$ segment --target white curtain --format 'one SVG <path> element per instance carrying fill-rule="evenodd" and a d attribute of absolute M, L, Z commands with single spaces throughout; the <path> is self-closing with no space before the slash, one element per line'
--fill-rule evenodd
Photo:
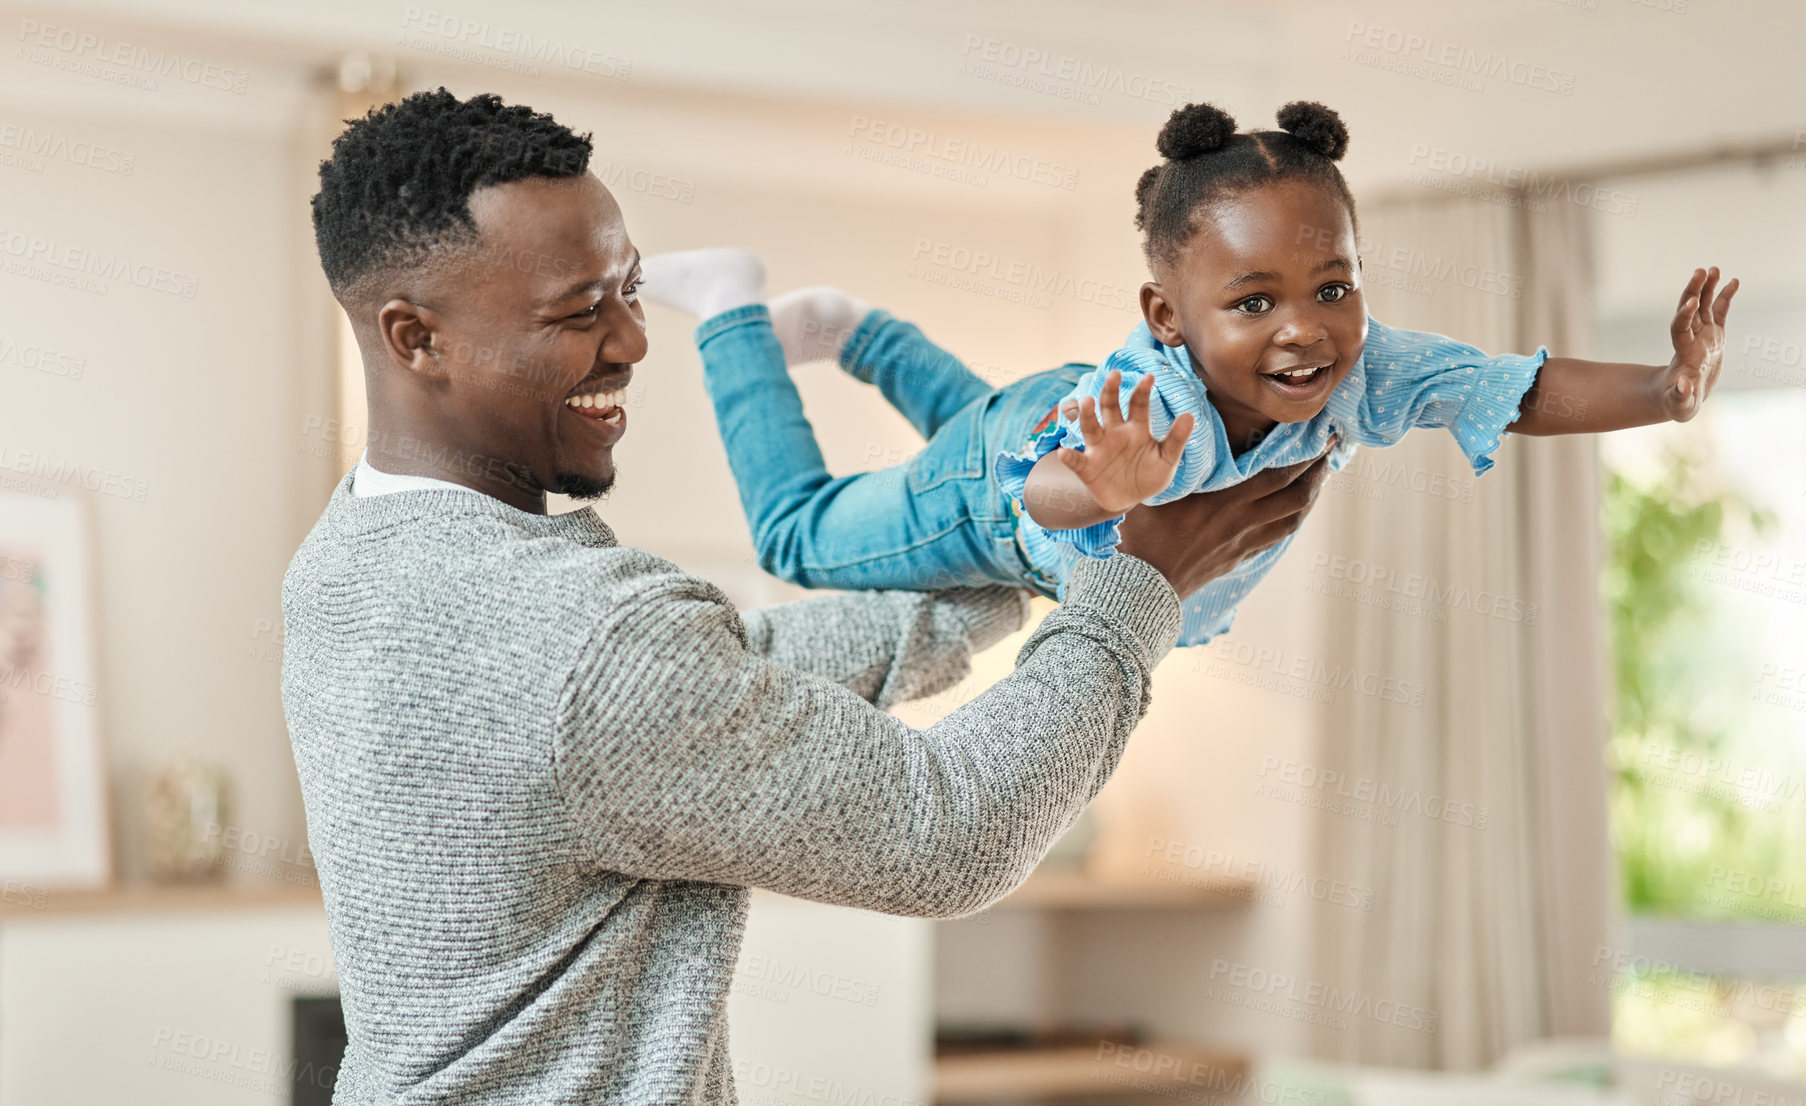
<path fill-rule="evenodd" d="M 1376 888 L 1371 912 L 1337 911 L 1318 928 L 1321 977 L 1367 1002 L 1422 1011 L 1395 1024 L 1384 1017 L 1358 1016 L 1319 1029 L 1319 1053 L 1344 1061 L 1460 1070 L 1485 1067 L 1514 1045 L 1539 1037 L 1607 1033 L 1607 991 L 1591 980 L 1593 957 L 1609 940 L 1615 880 L 1606 833 L 1605 706 L 1595 449 L 1592 437 L 1507 438 L 1492 472 L 1478 480 L 1446 432 L 1418 431 L 1393 448 L 1361 452 L 1326 495 L 1330 555 L 1346 558 L 1327 596 L 1328 662 L 1425 687 L 1421 706 L 1360 694 L 1338 703 L 1319 765 L 1378 801 L 1321 816 L 1324 869 Z M 1510 204 L 1465 201 L 1377 206 L 1361 212 L 1368 311 L 1384 323 L 1448 334 L 1487 350 L 1583 355 L 1591 268 L 1584 212 L 1571 206 L 1530 215 Z"/>

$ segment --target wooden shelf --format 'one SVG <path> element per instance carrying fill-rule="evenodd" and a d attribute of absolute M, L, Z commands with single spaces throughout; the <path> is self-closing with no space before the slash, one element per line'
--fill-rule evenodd
<path fill-rule="evenodd" d="M 1037 869 L 1022 885 L 996 905 L 993 909 L 1020 908 L 1063 909 L 1126 909 L 1180 907 L 1212 909 L 1236 907 L 1252 901 L 1256 887 L 1251 881 L 1230 877 L 1208 877 L 1185 883 L 1092 875 L 1083 870 L 1050 866 Z"/>
<path fill-rule="evenodd" d="M 933 1098 L 937 1106 L 1015 1098 L 1046 1098 L 1143 1093 L 1229 1099 L 1238 1096 L 1250 1067 L 1245 1054 L 1184 1044 L 1152 1043 L 1139 1046 L 1105 1044 L 1082 1047 L 979 1053 L 938 1057 L 934 1063 Z"/>
<path fill-rule="evenodd" d="M 271 882 L 252 883 L 133 885 L 87 890 L 40 889 L 13 883 L 0 896 L 0 921 L 22 921 L 53 916 L 261 909 L 301 909 L 322 907 L 320 890 L 312 885 Z"/>

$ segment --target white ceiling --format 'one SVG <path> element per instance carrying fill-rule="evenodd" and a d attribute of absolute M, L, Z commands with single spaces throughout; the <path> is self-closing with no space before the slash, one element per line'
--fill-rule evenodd
<path fill-rule="evenodd" d="M 1517 169 L 1562 168 L 1742 139 L 1772 139 L 1806 126 L 1806 81 L 1798 58 L 1806 41 L 1806 5 L 1780 0 L 1289 0 L 1257 4 L 1201 0 L 669 0 L 633 4 L 579 0 L 309 0 L 304 4 L 235 0 L 65 0 L 54 7 L 9 6 L 7 38 L 27 19 L 166 43 L 253 71 L 253 92 L 232 105 L 180 88 L 144 101 L 147 112 L 192 100 L 199 111 L 277 111 L 300 66 L 327 64 L 348 48 L 371 51 L 432 67 L 446 61 L 402 43 L 432 15 L 481 25 L 491 41 L 510 33 L 626 58 L 634 87 L 970 113 L 1148 135 L 1175 88 L 1226 106 L 1246 125 L 1266 122 L 1285 99 L 1320 99 L 1344 113 L 1354 135 L 1347 171 L 1358 186 L 1401 181 L 1436 150 Z M 0 90 L 10 97 L 95 95 L 79 81 L 48 82 L 43 70 L 8 60 L 0 71 Z M 1470 68 L 1502 61 L 1514 73 L 1572 83 L 1566 95 L 1502 75 L 1473 77 Z M 993 64 L 990 76 L 962 71 L 964 65 L 1030 51 L 1048 60 L 1036 66 Z M 556 80 L 609 86 L 607 79 L 577 74 Z M 1470 79 L 1477 92 L 1448 86 L 1449 78 Z M 1081 69 L 1105 87 L 1087 87 Z M 1039 79 L 1042 91 L 1017 86 Z"/>

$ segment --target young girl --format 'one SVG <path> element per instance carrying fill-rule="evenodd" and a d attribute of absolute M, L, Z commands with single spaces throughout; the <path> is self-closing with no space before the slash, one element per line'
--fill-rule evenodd
<path fill-rule="evenodd" d="M 1607 364 L 1536 354 L 1491 356 L 1447 337 L 1390 328 L 1367 316 L 1362 299 L 1354 201 L 1335 163 L 1347 149 L 1347 133 L 1336 113 L 1318 104 L 1291 103 L 1277 114 L 1280 130 L 1238 134 L 1229 115 L 1207 104 L 1176 110 L 1157 138 L 1163 161 L 1137 183 L 1138 223 L 1154 279 L 1140 291 L 1144 321 L 1100 368 L 1076 362 L 994 389 L 908 324 L 835 289 L 804 289 L 765 305 L 763 264 L 743 250 L 701 250 L 646 259 L 646 297 L 705 318 L 696 333 L 710 395 L 763 568 L 808 587 L 922 589 L 991 582 L 1025 585 L 1057 599 L 1075 557 L 1111 555 L 1124 511 L 1238 483 L 1258 471 L 1330 453 L 1331 469 L 1343 468 L 1357 445 L 1392 445 L 1412 426 L 1449 429 L 1479 475 L 1488 470 L 1502 434 L 1588 433 L 1693 417 L 1717 379 L 1733 279 L 1714 300 L 1718 270 L 1694 272 L 1670 328 L 1675 357 L 1665 366 Z M 825 355 L 881 392 L 929 441 L 924 450 L 899 466 L 843 477 L 830 477 L 785 366 Z M 1237 606 L 1290 545 L 1290 536 L 1183 600 L 1180 646 L 1200 644 L 1229 629 Z"/>

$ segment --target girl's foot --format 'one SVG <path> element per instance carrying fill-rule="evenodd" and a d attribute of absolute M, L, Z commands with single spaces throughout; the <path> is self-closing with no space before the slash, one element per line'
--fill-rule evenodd
<path fill-rule="evenodd" d="M 784 351 L 786 364 L 792 366 L 818 360 L 837 360 L 847 341 L 870 310 L 871 305 L 840 289 L 827 286 L 814 286 L 796 290 L 775 298 L 769 304 L 774 331 Z"/>
<path fill-rule="evenodd" d="M 757 253 L 737 248 L 706 248 L 658 254 L 643 258 L 641 265 L 645 281 L 642 295 L 650 302 L 678 309 L 704 320 L 744 305 L 764 302 L 766 298 L 766 272 L 764 260 Z"/>

